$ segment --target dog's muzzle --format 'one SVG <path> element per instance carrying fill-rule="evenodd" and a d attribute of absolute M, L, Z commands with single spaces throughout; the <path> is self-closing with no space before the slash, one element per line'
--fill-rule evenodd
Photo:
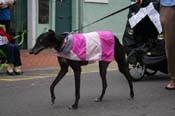
<path fill-rule="evenodd" d="M 33 49 L 30 49 L 29 52 L 30 54 L 34 54 Z"/>
<path fill-rule="evenodd" d="M 33 48 L 29 50 L 29 53 L 32 54 L 36 55 L 43 50 L 47 48 L 43 47 L 39 47 L 41 48 Z"/>

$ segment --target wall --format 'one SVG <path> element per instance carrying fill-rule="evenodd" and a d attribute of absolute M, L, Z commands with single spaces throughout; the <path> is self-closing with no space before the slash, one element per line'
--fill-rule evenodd
<path fill-rule="evenodd" d="M 80 23 L 79 17 L 80 19 L 79 14 L 79 5 L 81 0 L 77 1 L 77 0 L 73 2 L 72 3 L 72 29 L 77 29 L 79 26 L 79 21 Z"/>
<path fill-rule="evenodd" d="M 11 31 L 12 33 L 10 34 L 15 34 L 15 35 L 19 34 L 25 30 L 27 30 L 27 0 L 17 0 L 16 4 L 15 4 L 14 8 L 11 9 Z M 25 39 L 23 44 L 22 44 L 21 48 L 27 48 L 27 39 Z"/>
<path fill-rule="evenodd" d="M 72 5 L 72 30 L 79 28 L 79 27 L 90 23 L 107 15 L 120 9 L 125 7 L 129 5 L 131 1 L 129 0 L 106 0 L 109 2 L 107 3 L 93 3 L 85 2 L 85 0 L 73 0 Z M 127 17 L 128 11 L 128 10 L 122 12 L 95 24 L 86 28 L 82 30 L 82 32 L 86 32 L 102 30 L 107 30 L 112 31 L 121 39 L 123 35 Z M 28 48 L 30 48 L 34 45 L 38 30 L 36 21 L 37 21 L 37 12 L 36 14 L 37 8 L 37 1 L 39 0 L 27 0 L 28 12 L 27 11 L 28 21 L 28 43 Z M 50 24 L 50 28 L 51 26 L 53 30 L 54 29 L 55 21 L 54 15 L 55 11 L 54 11 L 56 3 L 55 5 L 55 1 L 57 0 L 50 0 L 51 4 L 49 5 L 53 6 L 50 8 L 52 9 L 50 13 L 52 18 Z"/>
<path fill-rule="evenodd" d="M 86 25 L 103 17 L 109 14 L 125 7 L 129 5 L 130 5 L 131 0 L 108 0 L 108 3 L 100 3 L 84 2 L 84 0 L 82 0 L 83 6 L 82 21 L 82 25 Z M 88 27 L 84 29 L 83 28 L 83 32 L 87 32 L 101 30 L 107 30 L 112 31 L 121 39 L 123 35 L 125 26 L 126 24 L 127 17 L 128 11 L 128 9 L 118 14 L 112 16 Z"/>

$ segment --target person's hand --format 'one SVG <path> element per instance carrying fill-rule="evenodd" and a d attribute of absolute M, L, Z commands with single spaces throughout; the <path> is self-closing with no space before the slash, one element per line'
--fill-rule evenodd
<path fill-rule="evenodd" d="M 137 3 L 141 5 L 142 4 L 144 0 L 136 0 Z"/>
<path fill-rule="evenodd" d="M 12 0 L 8 2 L 7 3 L 9 8 L 12 9 L 16 3 L 16 0 Z"/>
<path fill-rule="evenodd" d="M 8 1 L 0 2 L 0 9 L 3 9 L 9 7 L 9 8 L 13 8 L 14 4 L 15 6 L 16 0 L 10 0 Z"/>
<path fill-rule="evenodd" d="M 146 7 L 150 2 L 150 0 L 136 0 L 137 4 L 141 6 L 142 7 Z"/>
<path fill-rule="evenodd" d="M 0 4 L 0 9 L 4 9 L 4 8 L 8 7 L 8 5 Z"/>
<path fill-rule="evenodd" d="M 5 3 L 8 5 L 15 5 L 16 4 L 16 0 L 10 0 Z"/>
<path fill-rule="evenodd" d="M 14 5 L 16 4 L 16 0 L 14 0 L 13 6 Z"/>

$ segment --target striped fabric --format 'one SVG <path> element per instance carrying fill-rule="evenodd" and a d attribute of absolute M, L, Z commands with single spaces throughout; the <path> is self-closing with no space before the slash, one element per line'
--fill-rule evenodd
<path fill-rule="evenodd" d="M 62 52 L 58 52 L 58 56 L 66 58 L 73 60 L 84 61 L 93 61 L 91 62 L 98 61 L 105 61 L 110 62 L 113 60 L 114 54 L 114 36 L 112 32 L 104 31 L 100 31 L 102 32 L 94 32 L 83 34 L 73 34 L 69 35 L 68 39 L 72 39 L 72 44 L 68 44 L 72 46 L 71 47 L 69 46 L 71 48 L 69 52 L 66 53 Z"/>

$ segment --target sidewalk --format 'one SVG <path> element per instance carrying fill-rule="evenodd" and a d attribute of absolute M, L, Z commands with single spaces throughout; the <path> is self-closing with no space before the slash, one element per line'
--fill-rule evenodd
<path fill-rule="evenodd" d="M 21 56 L 22 64 L 23 74 L 21 75 L 16 75 L 10 76 L 3 72 L 0 73 L 0 81 L 20 81 L 25 80 L 38 79 L 42 78 L 55 77 L 57 74 L 59 70 L 59 66 L 58 64 L 56 55 L 54 50 L 48 49 L 49 50 L 44 50 L 37 55 L 33 55 L 29 54 L 29 50 L 21 50 Z M 82 73 L 89 73 L 98 72 L 99 70 L 98 66 L 98 62 L 91 64 L 82 67 Z M 117 70 L 117 64 L 113 61 L 114 62 L 110 63 L 108 70 L 109 71 Z M 69 70 L 68 75 L 72 75 L 73 74 L 72 70 Z"/>
<path fill-rule="evenodd" d="M 50 49 L 46 50 L 44 50 L 37 55 L 33 55 L 29 54 L 29 50 L 21 50 L 21 56 L 22 64 L 22 68 L 24 71 L 33 70 L 47 69 L 50 68 L 57 68 L 58 66 L 57 58 L 54 50 Z"/>
<path fill-rule="evenodd" d="M 59 67 L 57 60 L 57 58 L 54 50 L 52 49 L 47 49 L 49 50 L 44 50 L 37 55 L 33 55 L 29 54 L 29 51 L 27 50 L 21 50 L 22 69 L 25 71 L 37 70 L 54 69 L 58 69 Z M 86 66 L 84 66 L 82 67 L 82 71 L 86 71 L 85 72 L 89 71 L 91 72 L 100 70 L 98 68 L 98 62 L 95 63 L 91 64 L 90 64 Z M 109 66 L 109 70 L 117 70 L 117 68 L 118 68 L 116 63 L 115 62 L 114 60 L 113 62 L 111 62 Z"/>

